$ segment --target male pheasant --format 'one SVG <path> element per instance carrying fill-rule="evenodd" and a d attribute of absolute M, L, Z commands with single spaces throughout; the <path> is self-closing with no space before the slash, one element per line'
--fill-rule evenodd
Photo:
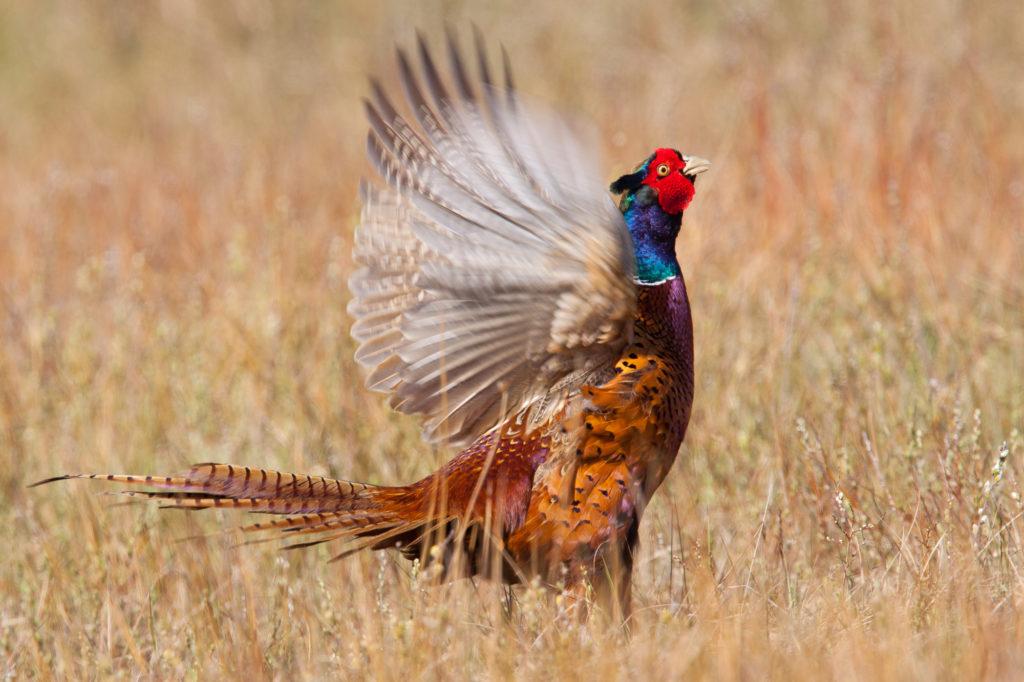
<path fill-rule="evenodd" d="M 422 38 L 418 42 L 419 68 L 399 49 L 399 74 L 415 123 L 398 111 L 376 80 L 365 106 L 369 121 L 368 154 L 387 187 L 362 186 L 364 205 L 354 251 L 361 268 L 351 277 L 353 334 L 360 343 L 355 359 L 369 368 L 368 388 L 390 394 L 394 409 L 424 417 L 425 439 L 465 448 L 438 471 L 408 486 L 378 486 L 227 464 L 198 464 L 182 476 L 68 475 L 47 479 L 92 478 L 151 488 L 126 492 L 182 509 L 231 508 L 285 515 L 282 519 L 250 524 L 243 531 L 283 530 L 299 547 L 336 540 L 347 554 L 364 549 L 400 548 L 407 556 L 443 562 L 446 575 L 485 575 L 513 582 L 539 577 L 581 592 L 592 588 L 605 607 L 628 612 L 633 554 L 643 510 L 673 463 L 687 429 L 694 391 L 692 324 L 686 288 L 674 250 L 683 212 L 693 198 L 695 177 L 709 168 L 705 160 L 662 147 L 610 186 L 621 197 L 618 208 L 604 190 L 588 146 L 564 120 L 525 102 L 515 89 L 504 52 L 502 84 L 493 79 L 480 34 L 476 34 L 476 78 L 449 36 L 450 84 L 446 84 Z"/>

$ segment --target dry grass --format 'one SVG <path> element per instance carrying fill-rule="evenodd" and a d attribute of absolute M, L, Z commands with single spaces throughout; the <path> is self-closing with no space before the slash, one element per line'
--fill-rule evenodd
<path fill-rule="evenodd" d="M 303 678 L 371 675 L 386 679 L 472 677 L 575 678 L 1011 678 L 1024 667 L 1024 506 L 1020 494 L 1024 434 L 1024 16 L 1016 2 L 820 3 L 742 1 L 726 9 L 699 3 L 502 3 L 484 8 L 454 4 L 169 2 L 11 3 L 0 8 L 0 509 L 6 557 L 0 565 L 0 668 L 10 677 Z M 644 521 L 633 636 L 574 622 L 547 593 L 523 589 L 510 617 L 493 585 L 433 587 L 390 554 L 327 565 L 327 550 L 282 554 L 273 549 L 171 541 L 241 519 L 115 508 L 87 484 L 25 490 L 33 479 L 68 470 L 178 471 L 193 461 L 220 460 L 397 483 L 424 473 L 445 456 L 419 443 L 416 426 L 361 390 L 344 311 L 357 178 L 366 172 L 360 99 L 368 71 L 393 77 L 390 42 L 410 39 L 412 24 L 438 36 L 444 18 L 461 27 L 472 20 L 509 46 L 524 90 L 591 117 L 605 133 L 608 178 L 665 143 L 714 159 L 715 168 L 688 214 L 679 252 L 691 286 L 697 326 L 698 394 L 688 442 Z"/>

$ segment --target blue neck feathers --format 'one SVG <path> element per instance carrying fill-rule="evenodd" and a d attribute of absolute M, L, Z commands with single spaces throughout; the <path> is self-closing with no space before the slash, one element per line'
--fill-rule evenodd
<path fill-rule="evenodd" d="M 645 187 L 624 197 L 620 206 L 633 242 L 636 261 L 636 276 L 639 283 L 648 285 L 657 284 L 681 274 L 680 267 L 675 255 L 675 243 L 681 224 L 681 214 L 669 215 L 662 210 L 652 191 Z"/>

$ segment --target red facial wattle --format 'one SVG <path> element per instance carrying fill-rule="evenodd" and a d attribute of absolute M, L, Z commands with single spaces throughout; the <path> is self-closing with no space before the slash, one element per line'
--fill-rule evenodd
<path fill-rule="evenodd" d="M 692 200 L 695 193 L 693 182 L 682 173 L 686 163 L 675 150 L 665 148 L 656 150 L 653 158 L 648 165 L 648 173 L 642 183 L 651 187 L 657 192 L 658 200 L 662 210 L 671 215 L 682 213 Z"/>

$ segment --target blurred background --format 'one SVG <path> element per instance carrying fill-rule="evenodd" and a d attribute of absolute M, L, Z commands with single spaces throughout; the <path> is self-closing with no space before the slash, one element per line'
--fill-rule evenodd
<path fill-rule="evenodd" d="M 478 675 L 694 674 L 717 677 L 1000 677 L 1021 669 L 1020 468 L 1024 447 L 1024 18 L 1019 2 L 673 2 L 227 2 L 109 1 L 6 3 L 0 9 L 0 511 L 8 557 L 0 566 L 0 667 L 8 676 L 303 677 L 354 675 L 434 677 L 455 669 Z M 664 145 L 713 160 L 684 222 L 678 253 L 689 284 L 696 322 L 697 396 L 691 429 L 674 470 L 644 520 L 633 639 L 567 620 L 561 603 L 538 590 L 520 590 L 512 613 L 501 613 L 499 589 L 464 583 L 429 590 L 390 554 L 327 565 L 328 550 L 283 554 L 268 546 L 229 549 L 230 542 L 170 542 L 218 527 L 217 520 L 141 507 L 117 510 L 85 484 L 25 490 L 30 481 L 66 471 L 178 471 L 197 461 L 233 462 L 388 483 L 420 477 L 448 455 L 420 443 L 416 421 L 389 413 L 380 397 L 362 390 L 345 310 L 358 180 L 369 175 L 361 101 L 372 73 L 397 92 L 394 44 L 412 45 L 417 27 L 438 48 L 447 24 L 469 41 L 471 23 L 509 51 L 521 91 L 595 124 L 609 181 Z"/>

